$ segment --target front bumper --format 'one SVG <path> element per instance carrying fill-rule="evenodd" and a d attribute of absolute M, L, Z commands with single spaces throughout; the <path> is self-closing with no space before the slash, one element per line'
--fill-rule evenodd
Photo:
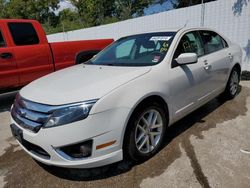
<path fill-rule="evenodd" d="M 11 123 L 16 125 L 22 132 L 22 138 L 26 141 L 41 148 L 48 153 L 50 157 L 48 158 L 43 157 L 35 153 L 30 151 L 25 145 L 18 141 L 22 148 L 31 156 L 35 159 L 45 164 L 63 167 L 74 168 L 90 168 L 102 166 L 113 163 L 119 161 L 123 159 L 122 146 L 122 141 L 124 128 L 126 124 L 127 119 L 130 110 L 126 108 L 119 108 L 106 111 L 97 114 L 89 115 L 89 117 L 84 120 L 66 125 L 50 128 L 42 128 L 36 133 L 30 131 L 20 126 L 11 118 Z M 78 159 L 70 159 L 66 157 L 57 151 L 58 148 L 82 142 L 86 141 L 88 140 L 93 140 L 92 149 L 92 153 L 90 157 Z M 99 146 L 112 141 L 116 141 L 113 144 L 106 147 L 97 147 Z"/>

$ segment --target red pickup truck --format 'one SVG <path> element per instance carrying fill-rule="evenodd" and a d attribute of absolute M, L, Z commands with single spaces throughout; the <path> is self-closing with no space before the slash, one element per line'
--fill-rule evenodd
<path fill-rule="evenodd" d="M 87 60 L 111 43 L 113 42 L 113 39 L 89 40 L 83 41 L 48 43 L 46 35 L 40 23 L 34 20 L 28 20 L 0 19 L 0 93 L 19 88 L 40 77 L 50 73 L 61 69 Z"/>

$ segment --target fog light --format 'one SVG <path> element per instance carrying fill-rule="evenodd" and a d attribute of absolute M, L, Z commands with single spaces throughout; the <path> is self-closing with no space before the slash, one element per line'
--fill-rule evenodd
<path fill-rule="evenodd" d="M 86 142 L 76 144 L 63 147 L 59 148 L 60 149 L 56 151 L 60 152 L 58 153 L 62 155 L 62 151 L 64 153 L 63 157 L 70 159 L 80 159 L 88 157 L 90 157 L 92 153 L 92 147 L 93 141 L 91 140 L 87 141 L 84 141 Z M 66 154 L 67 156 L 64 155 Z"/>

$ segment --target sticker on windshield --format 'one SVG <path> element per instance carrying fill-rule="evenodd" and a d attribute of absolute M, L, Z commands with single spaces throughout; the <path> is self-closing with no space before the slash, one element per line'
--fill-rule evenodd
<path fill-rule="evenodd" d="M 160 52 L 167 52 L 168 51 L 168 47 L 169 47 L 167 42 L 164 42 L 160 50 Z"/>
<path fill-rule="evenodd" d="M 151 61 L 154 63 L 158 63 L 160 61 L 161 57 L 162 56 L 155 56 L 153 60 Z"/>
<path fill-rule="evenodd" d="M 171 36 L 154 36 L 150 38 L 150 41 L 168 41 L 173 37 Z"/>

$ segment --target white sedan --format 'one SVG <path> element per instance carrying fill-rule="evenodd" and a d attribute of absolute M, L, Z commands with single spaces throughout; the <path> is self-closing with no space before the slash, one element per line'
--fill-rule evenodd
<path fill-rule="evenodd" d="M 88 62 L 50 74 L 31 83 L 20 91 L 11 110 L 11 130 L 24 150 L 35 159 L 45 164 L 73 168 L 90 168 L 105 165 L 119 161 L 126 157 L 134 161 L 144 161 L 151 157 L 158 152 L 166 133 L 166 129 L 175 122 L 219 95 L 223 96 L 228 99 L 234 98 L 237 94 L 240 79 L 242 52 L 239 46 L 233 43 L 225 37 L 212 30 L 201 28 L 190 29 L 184 28 L 183 29 L 139 34 L 125 37 L 118 40 L 102 51 Z"/>

